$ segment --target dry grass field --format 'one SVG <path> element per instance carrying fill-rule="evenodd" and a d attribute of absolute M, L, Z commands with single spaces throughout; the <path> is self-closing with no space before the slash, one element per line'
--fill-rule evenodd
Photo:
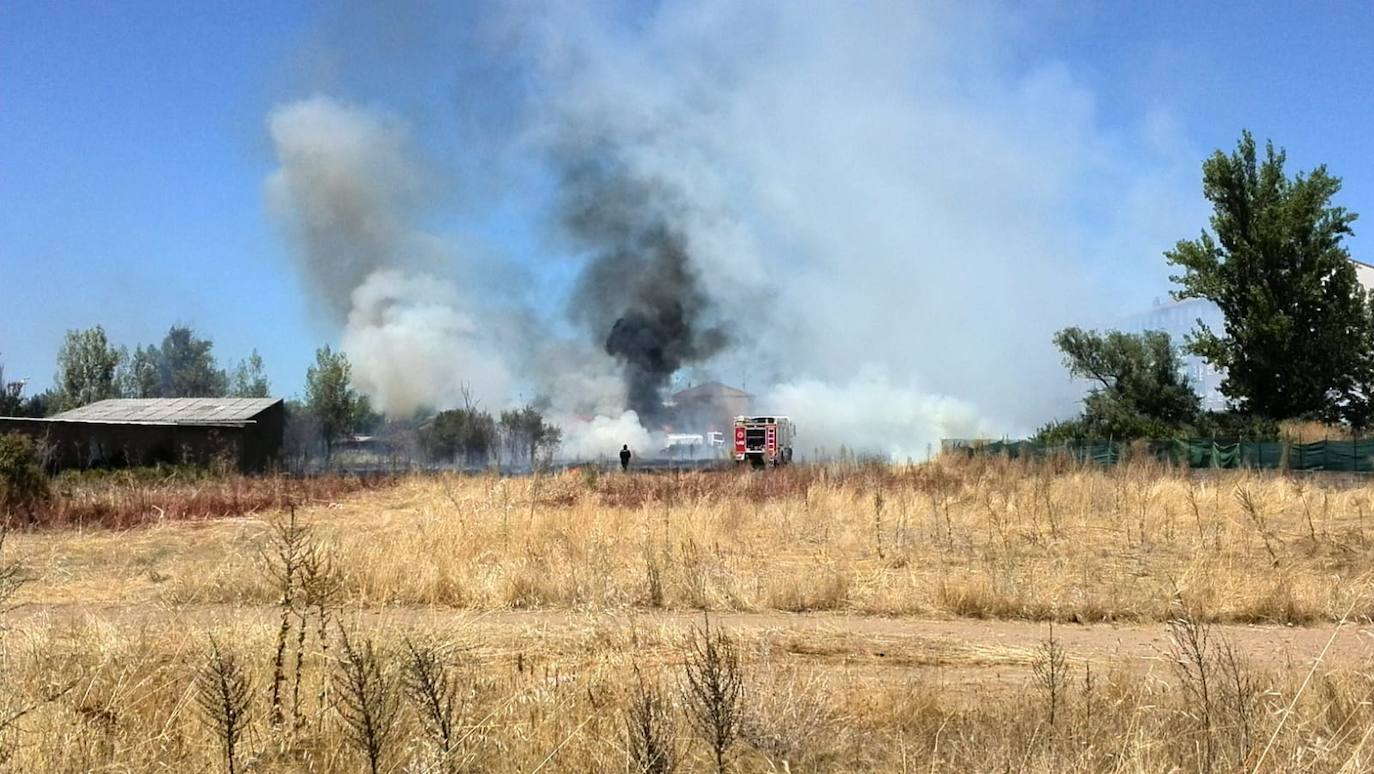
<path fill-rule="evenodd" d="M 0 638 L 0 736 L 9 769 L 20 771 L 810 771 L 1361 771 L 1374 767 L 1368 622 L 1374 615 L 1374 491 L 1364 479 L 1179 471 L 1141 464 L 1106 470 L 1065 464 L 946 460 L 926 465 L 800 467 L 769 473 L 605 474 L 590 470 L 517 478 L 448 476 L 404 478 L 381 485 L 322 487 L 272 503 L 184 520 L 143 514 L 132 482 L 120 516 L 11 531 L 3 545 L 10 606 Z"/>

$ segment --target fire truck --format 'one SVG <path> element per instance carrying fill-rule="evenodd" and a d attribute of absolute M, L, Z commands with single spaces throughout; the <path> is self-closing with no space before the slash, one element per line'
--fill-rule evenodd
<path fill-rule="evenodd" d="M 747 461 L 754 467 L 759 468 L 769 465 L 776 467 L 792 462 L 795 427 L 789 417 L 771 416 L 739 416 L 734 419 L 734 458 L 738 464 Z"/>

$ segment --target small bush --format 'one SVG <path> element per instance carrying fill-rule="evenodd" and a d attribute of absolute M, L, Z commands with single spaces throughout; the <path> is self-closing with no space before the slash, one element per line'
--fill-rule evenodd
<path fill-rule="evenodd" d="M 1278 422 L 1262 417 L 1241 414 L 1236 412 L 1213 411 L 1202 413 L 1199 417 L 1194 434 L 1198 437 L 1229 438 L 1243 439 L 1251 441 L 1280 441 L 1280 426 Z"/>
<path fill-rule="evenodd" d="M 46 501 L 50 495 L 49 483 L 38 462 L 37 454 L 31 439 L 17 434 L 0 435 L 0 514 L 7 516 L 17 512 L 31 518 L 36 506 Z"/>

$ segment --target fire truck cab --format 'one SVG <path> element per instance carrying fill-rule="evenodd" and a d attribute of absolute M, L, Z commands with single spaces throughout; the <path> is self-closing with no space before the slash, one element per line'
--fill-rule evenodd
<path fill-rule="evenodd" d="M 759 468 L 769 465 L 776 467 L 792 462 L 795 427 L 789 417 L 773 416 L 739 416 L 734 419 L 734 458 L 737 463 L 749 462 L 753 467 Z"/>

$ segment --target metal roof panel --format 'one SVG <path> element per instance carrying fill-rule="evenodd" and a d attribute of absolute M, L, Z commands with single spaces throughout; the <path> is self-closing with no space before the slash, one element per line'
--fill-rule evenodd
<path fill-rule="evenodd" d="M 56 420 L 141 424 L 225 424 L 251 422 L 258 415 L 281 400 L 273 398 L 171 398 L 167 399 L 108 399 L 57 414 L 51 418 Z"/>

